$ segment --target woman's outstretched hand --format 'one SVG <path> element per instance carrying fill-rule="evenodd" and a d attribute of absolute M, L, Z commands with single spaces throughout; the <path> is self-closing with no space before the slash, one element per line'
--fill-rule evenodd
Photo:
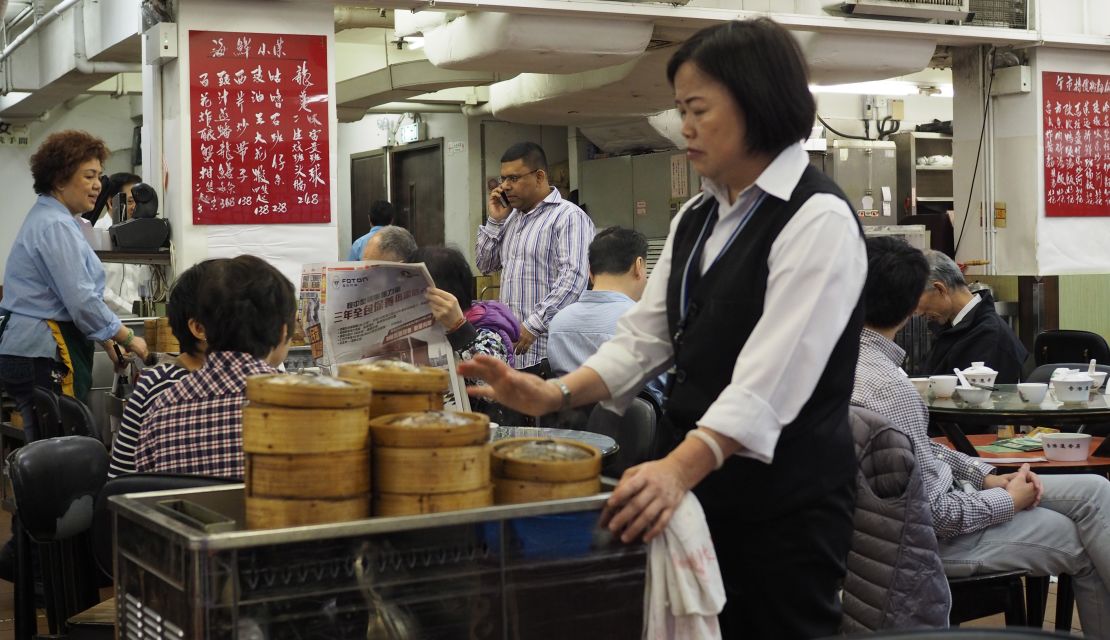
<path fill-rule="evenodd" d="M 465 378 L 484 380 L 485 385 L 467 387 L 467 393 L 472 396 L 490 399 L 502 405 L 528 415 L 537 416 L 558 410 L 562 404 L 562 394 L 556 386 L 547 383 L 538 376 L 517 371 L 499 359 L 483 354 L 459 363 L 458 370 Z"/>

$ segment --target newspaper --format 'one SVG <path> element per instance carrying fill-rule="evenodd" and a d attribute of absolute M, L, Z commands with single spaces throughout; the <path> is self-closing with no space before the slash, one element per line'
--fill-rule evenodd
<path fill-rule="evenodd" d="M 381 359 L 396 359 L 420 366 L 430 366 L 445 369 L 449 372 L 450 389 L 445 398 L 445 408 L 466 411 L 471 409 L 462 379 L 456 372 L 456 357 L 443 329 L 435 320 L 425 297 L 425 290 L 434 283 L 425 265 L 375 261 L 307 264 L 303 266 L 298 309 L 298 319 L 317 365 L 336 375 L 340 364 Z"/>

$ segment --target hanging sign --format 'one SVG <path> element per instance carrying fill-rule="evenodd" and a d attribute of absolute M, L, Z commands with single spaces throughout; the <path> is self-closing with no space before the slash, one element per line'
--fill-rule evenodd
<path fill-rule="evenodd" d="M 1110 75 L 1042 72 L 1045 216 L 1110 216 Z"/>
<path fill-rule="evenodd" d="M 330 202 L 327 43 L 324 35 L 307 35 L 190 31 L 190 130 L 192 153 L 193 220 L 195 224 L 269 224 L 330 222 Z"/>

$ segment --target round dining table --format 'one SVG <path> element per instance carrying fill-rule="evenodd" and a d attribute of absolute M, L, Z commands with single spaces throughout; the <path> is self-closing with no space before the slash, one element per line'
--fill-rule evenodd
<path fill-rule="evenodd" d="M 971 405 L 955 397 L 943 398 L 925 398 L 933 420 L 956 422 L 962 426 L 973 425 L 985 425 L 994 426 L 1004 424 L 1014 425 L 1073 426 L 1095 423 L 1110 423 L 1110 396 L 1099 393 L 1091 393 L 1086 401 L 1077 403 L 1064 403 L 1057 401 L 1050 390 L 1043 401 L 1037 404 L 1024 402 L 1017 392 L 1017 385 L 1013 384 L 996 385 L 987 402 L 977 405 Z"/>
<path fill-rule="evenodd" d="M 1004 472 L 1016 470 L 1027 460 L 1033 470 L 1042 474 L 1066 474 L 1093 473 L 1106 476 L 1110 473 L 1110 457 L 1090 455 L 1085 461 L 1061 461 L 1045 460 L 1044 451 L 994 453 L 990 452 L 976 451 L 977 455 L 984 461 Z M 985 434 L 965 436 L 973 447 L 991 445 L 997 440 L 997 436 Z M 1090 452 L 1096 451 L 1104 441 L 1104 437 L 1092 437 Z M 950 448 L 956 448 L 952 441 L 943 436 L 932 439 L 936 442 Z M 998 458 L 1006 462 L 997 462 Z"/>

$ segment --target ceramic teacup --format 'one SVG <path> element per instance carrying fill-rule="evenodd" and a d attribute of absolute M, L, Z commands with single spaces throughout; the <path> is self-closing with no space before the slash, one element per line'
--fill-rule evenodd
<path fill-rule="evenodd" d="M 930 383 L 930 388 L 933 395 L 937 398 L 950 398 L 953 394 L 956 388 L 958 381 L 957 377 L 953 375 L 934 375 L 929 377 Z"/>
<path fill-rule="evenodd" d="M 1023 402 L 1033 404 L 1040 404 L 1044 399 L 1047 393 L 1048 385 L 1044 383 L 1018 383 L 1017 390 L 1019 396 Z"/>

